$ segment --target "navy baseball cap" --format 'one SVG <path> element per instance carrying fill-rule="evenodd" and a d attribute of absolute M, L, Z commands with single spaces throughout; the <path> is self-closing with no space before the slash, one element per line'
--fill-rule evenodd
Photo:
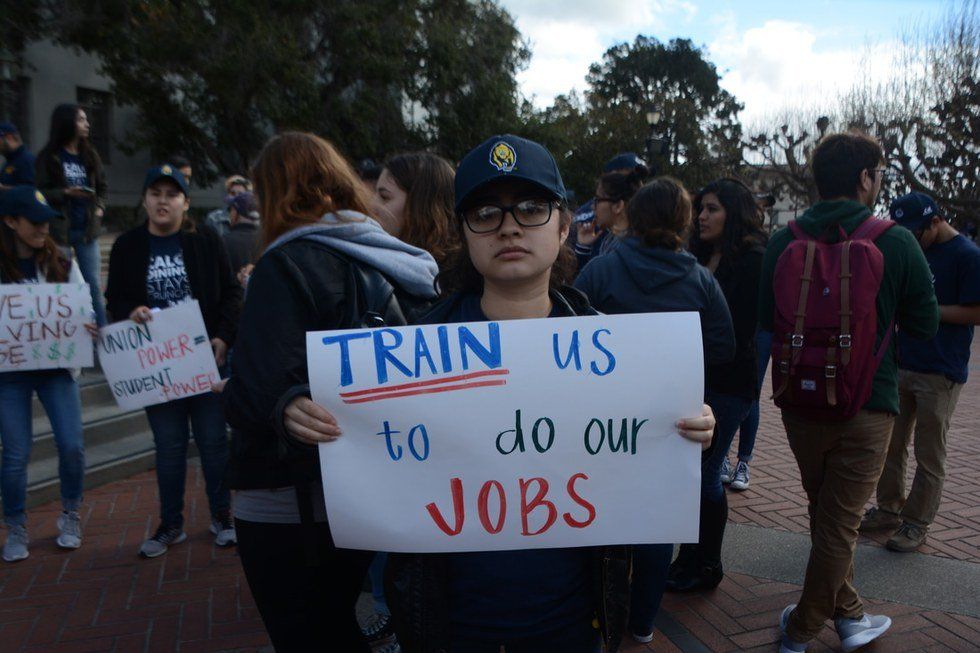
<path fill-rule="evenodd" d="M 255 196 L 253 193 L 247 191 L 231 197 L 228 208 L 234 208 L 239 215 L 244 218 L 250 220 L 258 220 L 260 216 Z"/>
<path fill-rule="evenodd" d="M 603 172 L 610 172 L 616 170 L 633 170 L 641 167 L 645 170 L 649 169 L 646 162 L 635 153 L 629 152 L 618 154 L 607 162 L 603 168 Z"/>
<path fill-rule="evenodd" d="M 564 200 L 566 192 L 557 164 L 547 149 L 538 143 L 510 134 L 492 136 L 469 152 L 461 161 L 456 171 L 455 182 L 456 211 L 460 210 L 472 194 L 489 183 L 502 178 L 512 178 L 524 180 L 538 186 L 556 200 Z"/>
<path fill-rule="evenodd" d="M 185 196 L 189 195 L 189 187 L 186 178 L 173 166 L 169 164 L 165 164 L 151 168 L 146 175 L 143 188 L 144 194 L 148 188 L 159 180 L 164 178 L 172 180 L 178 185 Z"/>
<path fill-rule="evenodd" d="M 0 137 L 4 136 L 8 134 L 19 134 L 19 131 L 16 126 L 12 123 L 8 121 L 0 121 Z"/>
<path fill-rule="evenodd" d="M 33 186 L 20 185 L 3 192 L 0 196 L 0 216 L 24 217 L 32 223 L 39 224 L 48 222 L 53 218 L 59 215 L 48 203 L 44 195 Z"/>
<path fill-rule="evenodd" d="M 934 216 L 944 219 L 935 201 L 928 195 L 918 192 L 912 192 L 894 200 L 890 206 L 889 210 L 891 218 L 900 225 L 912 231 L 916 231 L 925 226 Z"/>

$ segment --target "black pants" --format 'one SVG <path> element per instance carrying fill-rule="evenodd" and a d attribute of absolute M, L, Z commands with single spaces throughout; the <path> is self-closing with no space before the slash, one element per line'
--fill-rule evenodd
<path fill-rule="evenodd" d="M 309 532 L 302 525 L 256 523 L 235 519 L 239 554 L 248 584 L 266 628 L 277 653 L 291 653 L 295 651 L 330 650 L 357 653 L 369 651 L 356 620 L 355 606 L 366 573 L 374 553 L 334 548 L 328 524 L 313 525 L 316 540 L 317 566 L 308 565 L 306 541 Z"/>

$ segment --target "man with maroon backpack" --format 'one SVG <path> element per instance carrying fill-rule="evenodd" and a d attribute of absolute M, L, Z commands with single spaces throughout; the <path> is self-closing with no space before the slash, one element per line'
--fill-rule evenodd
<path fill-rule="evenodd" d="M 773 389 L 809 502 L 812 546 L 799 605 L 789 605 L 780 616 L 781 653 L 802 653 L 827 620 L 833 618 L 844 651 L 852 651 L 882 635 L 891 624 L 889 617 L 866 615 L 853 584 L 853 560 L 863 508 L 874 491 L 883 466 L 898 406 L 897 372 L 892 335 L 897 323 L 905 335 L 928 340 L 937 333 L 939 312 L 927 263 L 911 232 L 871 216 L 885 170 L 883 153 L 878 143 L 866 135 L 854 132 L 826 136 L 813 152 L 810 163 L 821 201 L 770 240 L 764 259 L 759 307 L 760 328 L 773 332 Z"/>

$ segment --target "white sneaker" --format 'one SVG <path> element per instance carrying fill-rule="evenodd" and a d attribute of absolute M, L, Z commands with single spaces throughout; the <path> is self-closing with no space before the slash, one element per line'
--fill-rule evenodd
<path fill-rule="evenodd" d="M 723 461 L 720 473 L 720 479 L 723 484 L 730 484 L 732 481 L 732 468 L 726 455 L 726 457 Z"/>
<path fill-rule="evenodd" d="M 237 544 L 237 535 L 232 518 L 227 514 L 212 518 L 211 526 L 209 530 L 215 537 L 215 544 L 220 547 L 229 547 Z"/>
<path fill-rule="evenodd" d="M 56 544 L 61 548 L 68 549 L 76 549 L 80 547 L 82 535 L 81 531 L 79 515 L 77 511 L 61 512 L 57 520 L 57 526 L 59 530 L 59 535 L 56 540 Z"/>
<path fill-rule="evenodd" d="M 654 632 L 647 634 L 641 634 L 630 631 L 630 636 L 636 641 L 640 643 L 648 643 L 652 641 L 654 637 Z"/>
<path fill-rule="evenodd" d="M 733 490 L 742 491 L 746 490 L 749 486 L 749 468 L 748 463 L 740 460 L 737 464 L 730 485 Z"/>
<path fill-rule="evenodd" d="M 2 551 L 3 560 L 7 562 L 13 562 L 25 559 L 30 555 L 28 549 L 29 539 L 25 525 L 8 525 L 8 535 Z"/>
<path fill-rule="evenodd" d="M 841 641 L 842 650 L 846 653 L 853 651 L 869 643 L 883 634 L 891 625 L 891 619 L 886 616 L 865 614 L 860 620 L 839 618 L 835 620 L 835 626 Z"/>

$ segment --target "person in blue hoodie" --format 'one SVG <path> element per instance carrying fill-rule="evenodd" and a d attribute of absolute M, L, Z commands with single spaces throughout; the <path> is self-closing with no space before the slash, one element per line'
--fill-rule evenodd
<path fill-rule="evenodd" d="M 735 352 L 734 330 L 726 301 L 719 284 L 708 270 L 697 262 L 693 255 L 682 249 L 692 220 L 691 199 L 681 183 L 669 177 L 660 177 L 642 187 L 632 198 L 627 208 L 629 232 L 609 255 L 595 258 L 582 271 L 573 285 L 586 294 L 595 308 L 609 314 L 679 311 L 699 311 L 701 323 L 705 365 L 715 365 L 731 360 Z M 666 584 L 668 567 L 672 556 L 672 544 L 634 546 L 629 631 L 639 643 L 653 640 L 654 621 Z"/>
<path fill-rule="evenodd" d="M 35 175 L 34 171 L 35 159 L 33 155 L 25 145 L 16 126 L 8 121 L 0 121 L 0 152 L 4 157 L 4 162 L 0 169 L 0 194 L 4 191 L 19 185 L 26 185 L 33 186 L 35 182 Z"/>

